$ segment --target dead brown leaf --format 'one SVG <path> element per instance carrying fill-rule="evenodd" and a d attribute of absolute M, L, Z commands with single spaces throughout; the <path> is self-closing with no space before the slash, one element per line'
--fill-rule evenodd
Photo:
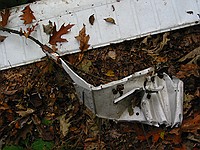
<path fill-rule="evenodd" d="M 163 50 L 161 49 L 163 49 L 166 44 L 167 46 L 168 41 L 170 41 L 170 38 L 169 40 L 168 35 L 171 33 L 167 32 L 163 34 L 162 41 L 158 43 L 158 45 L 153 49 L 148 50 L 148 52 L 153 53 L 159 53 L 159 52 Z"/>
<path fill-rule="evenodd" d="M 27 110 L 25 111 L 16 111 L 16 113 L 20 115 L 22 117 L 23 117 L 27 116 L 31 114 L 36 110 L 30 109 L 32 108 L 27 108 Z"/>
<path fill-rule="evenodd" d="M 89 18 L 89 22 L 92 26 L 94 23 L 95 19 L 94 14 L 90 16 Z"/>
<path fill-rule="evenodd" d="M 200 87 L 198 87 L 197 90 L 196 89 L 194 96 L 195 94 L 195 96 L 200 98 Z"/>
<path fill-rule="evenodd" d="M 79 35 L 75 37 L 80 43 L 80 45 L 79 49 L 82 51 L 86 51 L 89 47 L 91 45 L 88 44 L 90 37 L 89 35 L 86 35 L 86 29 L 84 24 L 83 23 L 83 28 L 79 31 Z"/>
<path fill-rule="evenodd" d="M 60 122 L 60 130 L 62 134 L 63 138 L 64 137 L 68 134 L 69 130 L 69 128 L 71 125 L 72 124 L 68 121 L 72 118 L 70 117 L 66 119 L 66 114 L 65 114 L 61 116 L 59 120 Z"/>
<path fill-rule="evenodd" d="M 160 137 L 162 137 L 163 130 L 161 129 L 156 129 L 158 130 L 153 130 L 148 132 L 148 133 L 145 134 L 147 135 L 140 133 L 139 134 L 137 137 L 138 140 L 143 141 L 144 141 L 148 140 L 152 135 L 153 139 L 152 140 L 154 144 L 158 141 Z"/>
<path fill-rule="evenodd" d="M 28 5 L 22 10 L 23 14 L 21 16 L 20 14 L 21 20 L 23 20 L 25 25 L 28 24 L 32 23 L 33 20 L 36 20 L 35 16 L 32 14 L 34 13 L 31 9 L 29 5 Z"/>
<path fill-rule="evenodd" d="M 0 34 L 0 42 L 2 42 L 8 37 L 6 36 L 1 36 Z"/>
<path fill-rule="evenodd" d="M 116 24 L 115 20 L 113 18 L 109 17 L 107 18 L 104 19 L 104 20 L 109 23 L 114 24 Z"/>
<path fill-rule="evenodd" d="M 33 27 L 29 27 L 25 30 L 28 30 L 23 32 L 25 33 L 23 33 L 26 38 L 28 38 L 28 37 L 35 29 L 38 24 L 38 23 L 34 25 L 31 26 Z"/>
<path fill-rule="evenodd" d="M 58 31 L 56 31 L 56 26 L 54 22 L 54 24 L 53 31 L 51 36 L 50 37 L 49 43 L 52 45 L 56 45 L 57 42 L 67 42 L 67 40 L 60 37 L 63 35 L 68 33 L 69 31 L 70 33 L 70 29 L 75 25 L 73 24 L 69 24 L 66 26 L 65 27 L 64 23 Z"/>
<path fill-rule="evenodd" d="M 96 149 L 99 150 L 97 149 L 105 150 L 106 148 L 105 147 L 105 143 L 102 141 L 98 142 L 88 142 L 84 143 L 84 149 L 87 150 L 92 150 Z"/>
<path fill-rule="evenodd" d="M 10 109 L 10 108 L 7 103 L 5 103 L 1 102 L 0 105 L 0 110 L 6 110 Z"/>
<path fill-rule="evenodd" d="M 18 144 L 21 139 L 25 140 L 27 136 L 28 133 L 32 133 L 33 124 L 26 124 L 26 126 L 21 129 L 20 130 L 19 134 L 17 134 L 17 137 L 14 142 L 16 144 Z"/>
<path fill-rule="evenodd" d="M 2 92 L 6 95 L 9 95 L 10 96 L 15 94 L 18 90 L 8 90 L 10 91 L 6 91 Z"/>
<path fill-rule="evenodd" d="M 109 57 L 115 60 L 117 56 L 116 52 L 114 51 L 109 51 L 108 54 Z"/>
<path fill-rule="evenodd" d="M 168 61 L 168 58 L 166 57 L 157 56 L 156 58 L 155 56 L 155 60 L 158 62 L 156 63 L 163 63 Z"/>
<path fill-rule="evenodd" d="M 200 113 L 195 113 L 194 116 L 190 116 L 190 117 L 184 120 L 183 121 L 181 128 L 181 131 L 184 132 L 188 132 L 196 134 L 198 131 L 199 129 L 200 131 Z"/>
<path fill-rule="evenodd" d="M 199 67 L 197 64 L 184 64 L 186 65 L 181 65 L 180 70 L 176 75 L 178 78 L 183 78 L 191 76 L 189 75 L 195 75 L 193 76 L 199 77 L 199 71 L 198 73 Z"/>
<path fill-rule="evenodd" d="M 10 14 L 10 13 L 9 9 L 5 9 L 5 11 L 3 12 L 1 12 L 2 21 L 0 21 L 0 26 L 5 27 L 7 25 Z"/>
<path fill-rule="evenodd" d="M 114 130 L 114 129 L 110 131 L 110 136 L 113 138 L 117 138 L 115 139 L 119 138 L 122 134 L 121 135 L 118 131 L 117 133 L 117 130 Z"/>
<path fill-rule="evenodd" d="M 169 144 L 180 144 L 182 141 L 181 135 L 171 134 L 167 134 L 167 137 L 166 135 L 164 143 Z"/>
<path fill-rule="evenodd" d="M 184 56 L 180 59 L 178 61 L 182 62 L 186 60 L 187 59 L 193 58 L 197 56 L 198 55 L 200 55 L 200 47 L 198 47 L 196 48 L 190 52 L 188 54 Z"/>

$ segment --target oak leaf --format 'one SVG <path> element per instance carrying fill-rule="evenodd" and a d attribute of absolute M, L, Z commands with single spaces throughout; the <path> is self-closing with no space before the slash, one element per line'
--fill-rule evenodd
<path fill-rule="evenodd" d="M 0 26 L 5 27 L 7 25 L 10 14 L 10 13 L 9 9 L 5 9 L 5 11 L 3 12 L 1 12 L 2 21 L 0 21 Z"/>
<path fill-rule="evenodd" d="M 58 31 L 56 31 L 56 26 L 54 22 L 54 24 L 53 31 L 51 36 L 50 37 L 49 43 L 52 45 L 56 45 L 57 42 L 67 42 L 67 40 L 60 37 L 64 34 L 66 34 L 71 31 L 69 30 L 75 25 L 73 24 L 69 24 L 66 26 L 65 27 L 64 23 Z"/>
<path fill-rule="evenodd" d="M 79 49 L 82 51 L 84 51 L 88 49 L 90 45 L 88 44 L 90 37 L 89 35 L 86 35 L 86 29 L 84 24 L 83 23 L 83 28 L 79 31 L 79 35 L 75 37 L 80 43 L 80 45 Z"/>
<path fill-rule="evenodd" d="M 23 32 L 23 33 L 26 38 L 28 38 L 28 37 L 35 29 L 38 24 L 34 24 L 36 25 L 32 25 L 32 27 L 29 27 L 25 30 L 28 30 Z"/>
<path fill-rule="evenodd" d="M 71 123 L 69 122 L 71 118 L 72 117 L 66 118 L 66 114 L 65 114 L 61 116 L 59 120 L 60 122 L 60 130 L 62 134 L 63 138 L 64 137 L 68 134 L 70 126 L 71 126 Z"/>
<path fill-rule="evenodd" d="M 23 14 L 21 16 L 20 14 L 21 20 L 24 20 L 24 24 L 26 24 L 24 25 L 32 23 L 33 20 L 36 20 L 35 16 L 33 15 L 33 11 L 31 9 L 29 5 L 27 6 L 22 10 Z"/>

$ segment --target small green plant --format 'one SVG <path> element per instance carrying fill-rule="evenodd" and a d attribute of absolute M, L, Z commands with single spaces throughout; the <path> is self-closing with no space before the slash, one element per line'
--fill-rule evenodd
<path fill-rule="evenodd" d="M 54 142 L 43 141 L 42 139 L 38 139 L 34 142 L 33 143 L 31 146 L 32 150 L 51 150 L 52 149 L 54 144 L 52 143 Z"/>
<path fill-rule="evenodd" d="M 10 145 L 11 146 L 6 146 L 2 149 L 5 150 L 25 150 L 20 146 Z"/>

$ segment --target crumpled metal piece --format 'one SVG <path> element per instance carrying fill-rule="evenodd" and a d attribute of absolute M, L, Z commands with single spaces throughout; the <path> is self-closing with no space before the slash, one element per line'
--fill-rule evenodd
<path fill-rule="evenodd" d="M 115 81 L 102 85 L 96 87 L 88 83 L 79 76 L 73 71 L 69 67 L 61 58 L 61 63 L 66 72 L 68 73 L 74 82 L 74 85 L 78 96 L 81 102 L 85 105 L 94 113 L 99 117 L 104 118 L 110 119 L 118 121 L 135 121 L 151 125 L 158 126 L 162 124 L 173 127 L 181 124 L 183 119 L 183 82 L 179 79 L 175 77 L 170 77 L 164 72 L 161 77 L 154 73 L 154 68 L 149 68 L 135 73 L 120 80 Z"/>

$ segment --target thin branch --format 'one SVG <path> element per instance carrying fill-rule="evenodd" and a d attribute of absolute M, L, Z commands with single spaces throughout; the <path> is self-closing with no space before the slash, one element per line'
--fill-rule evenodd
<path fill-rule="evenodd" d="M 32 40 L 33 41 L 42 48 L 43 52 L 47 54 L 48 56 L 49 54 L 54 52 L 50 47 L 41 43 L 40 41 L 29 35 L 28 38 Z M 26 37 L 25 36 L 24 33 L 21 32 L 17 30 L 7 28 L 0 26 L 0 30 L 5 32 L 12 33 L 22 36 Z"/>
<path fill-rule="evenodd" d="M 7 28 L 3 27 L 0 26 L 0 30 L 4 31 L 5 32 L 17 34 L 21 36 L 25 36 L 23 33 L 17 30 Z M 28 38 L 35 42 L 37 44 L 41 47 L 44 45 L 39 41 L 33 37 L 29 35 Z"/>
<path fill-rule="evenodd" d="M 60 60 L 55 60 L 55 59 L 51 53 L 55 53 L 50 47 L 41 43 L 40 41 L 29 35 L 28 38 L 33 41 L 38 45 L 39 45 L 44 53 L 52 59 L 58 64 L 59 63 L 58 61 Z M 17 30 L 7 28 L 0 26 L 0 30 L 5 32 L 12 33 L 22 36 L 26 37 L 25 36 L 24 33 L 21 32 Z M 87 73 L 84 71 L 80 69 L 79 69 L 76 67 L 68 63 L 68 65 L 70 65 L 72 67 L 77 69 L 77 70 L 82 72 L 88 75 L 101 80 L 109 82 L 112 80 L 108 80 L 94 75 Z"/>

